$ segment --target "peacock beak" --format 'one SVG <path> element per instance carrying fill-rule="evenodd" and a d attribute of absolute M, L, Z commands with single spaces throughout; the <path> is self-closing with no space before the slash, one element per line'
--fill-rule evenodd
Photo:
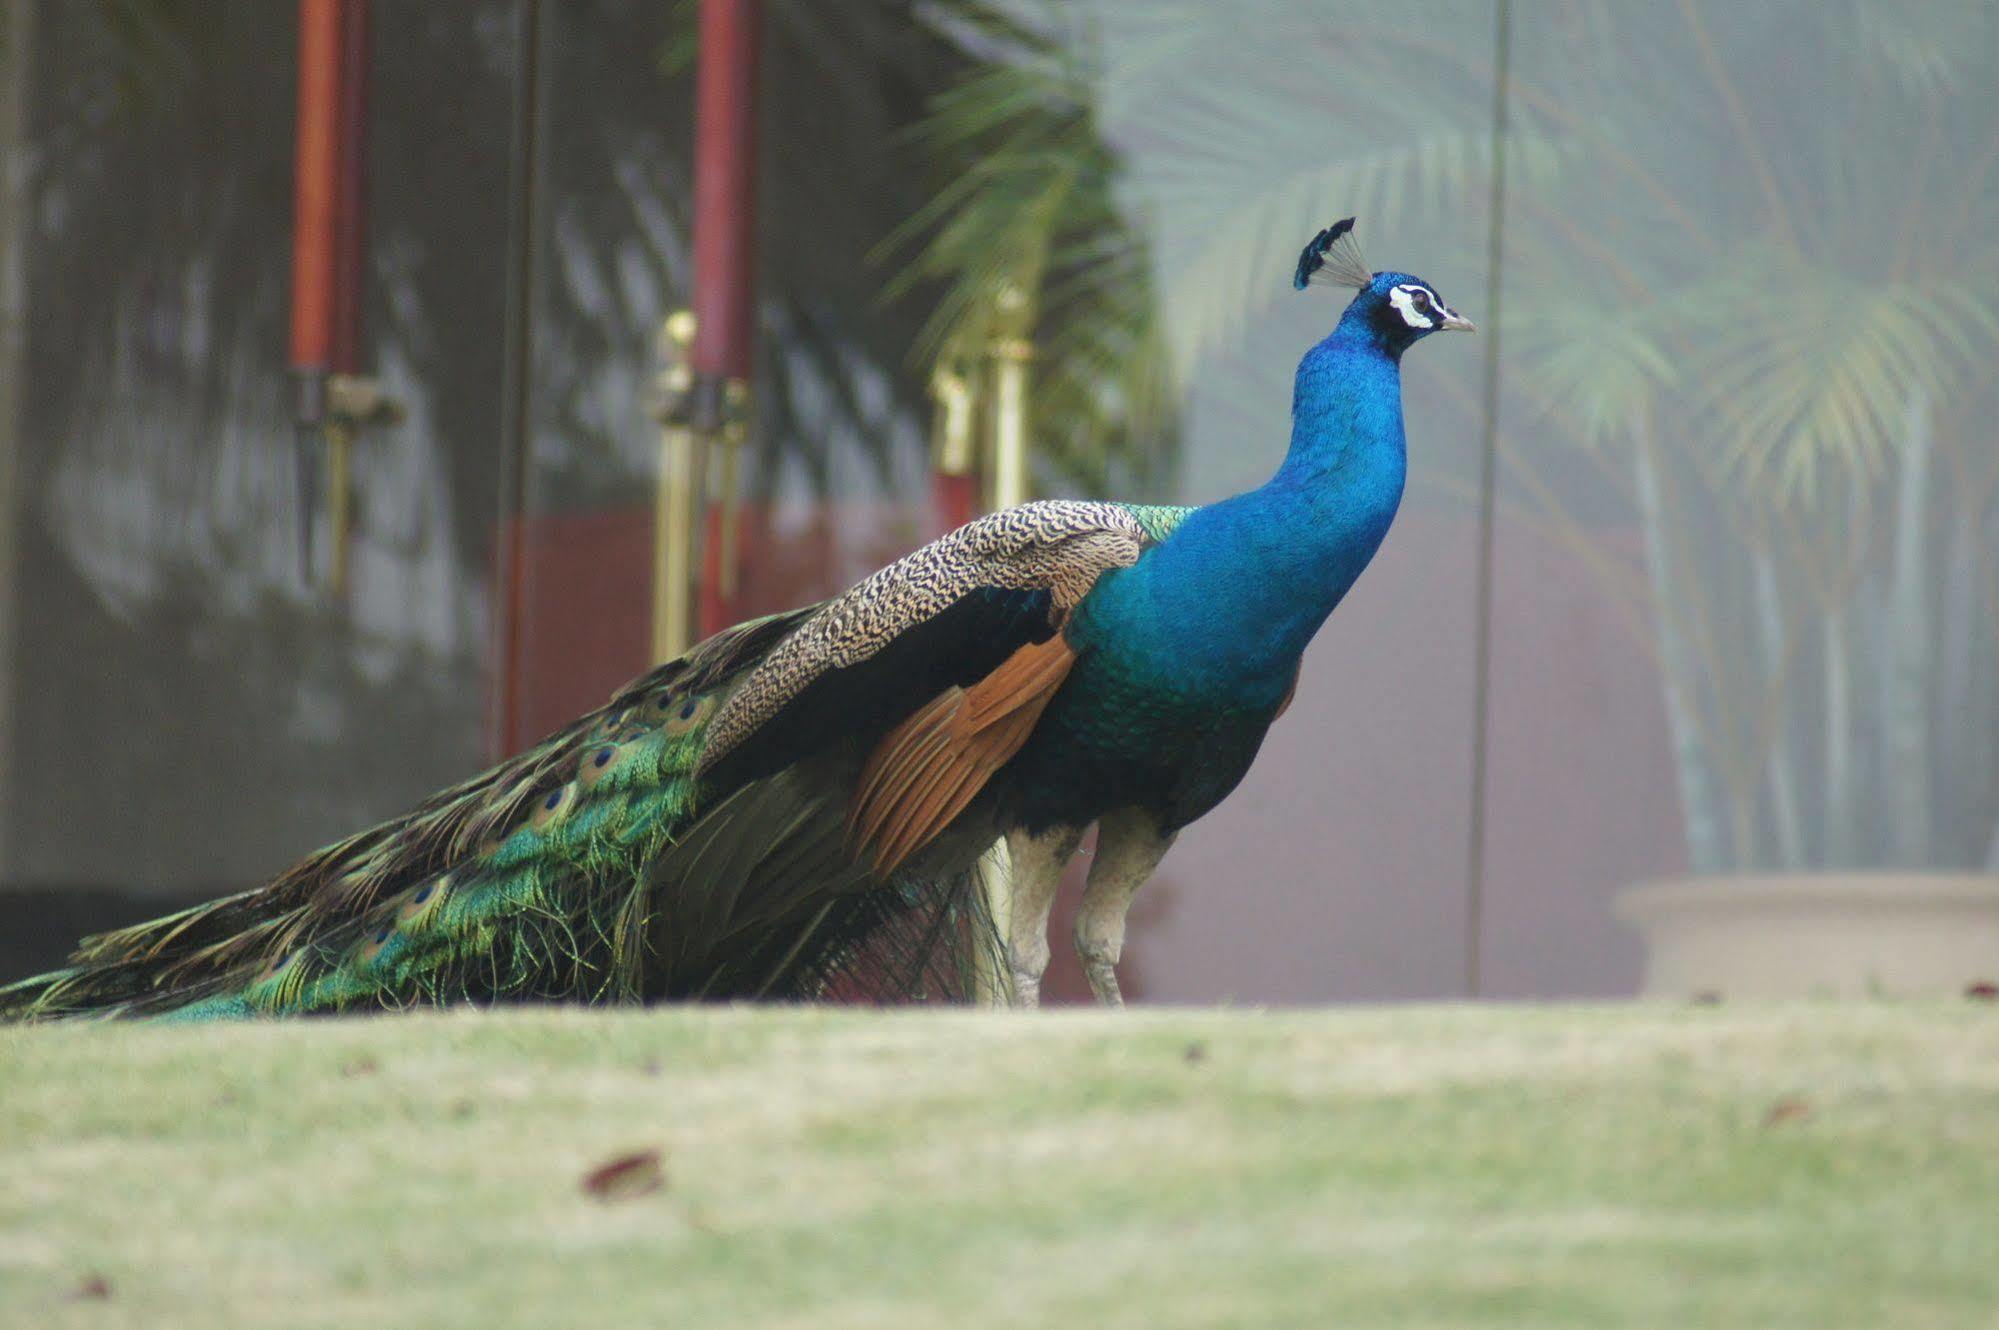
<path fill-rule="evenodd" d="M 1446 308 L 1444 320 L 1440 326 L 1441 330 L 1456 330 L 1470 332 L 1476 332 L 1476 326 L 1473 322 L 1454 311 Z"/>

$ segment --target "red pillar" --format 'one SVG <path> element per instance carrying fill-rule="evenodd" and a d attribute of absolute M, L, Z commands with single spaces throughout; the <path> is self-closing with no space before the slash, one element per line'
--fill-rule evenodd
<path fill-rule="evenodd" d="M 295 161 L 290 362 L 299 375 L 324 375 L 331 367 L 336 271 L 335 242 L 338 202 L 340 94 L 343 24 L 342 0 L 299 0 L 298 92 Z"/>
<path fill-rule="evenodd" d="M 310 584 L 312 574 L 312 530 L 323 444 L 321 429 L 326 415 L 326 380 L 334 368 L 340 156 L 340 91 L 345 19 L 342 0 L 299 0 L 298 25 L 297 117 L 295 142 L 292 293 L 289 357 L 294 379 L 294 417 L 298 430 L 295 512 L 301 578 Z"/>
<path fill-rule="evenodd" d="M 335 204 L 333 210 L 333 287 L 331 317 L 331 369 L 338 374 L 360 374 L 361 311 L 365 290 L 368 107 L 370 86 L 370 0 L 340 0 L 340 43 Z"/>
<path fill-rule="evenodd" d="M 760 19 L 760 0 L 701 0 L 696 96 L 693 245 L 693 308 L 698 322 L 689 361 L 696 375 L 694 424 L 715 439 L 725 419 L 724 392 L 729 381 L 749 381 L 756 318 L 754 293 L 756 101 L 755 89 Z M 724 602 L 719 589 L 720 559 L 705 558 L 699 599 L 700 631 L 704 636 L 729 625 L 736 607 Z M 712 550 L 717 523 L 706 523 Z"/>
<path fill-rule="evenodd" d="M 933 508 L 938 524 L 938 534 L 946 533 L 973 520 L 978 514 L 978 477 L 974 474 L 948 472 L 940 469 L 933 472 Z"/>

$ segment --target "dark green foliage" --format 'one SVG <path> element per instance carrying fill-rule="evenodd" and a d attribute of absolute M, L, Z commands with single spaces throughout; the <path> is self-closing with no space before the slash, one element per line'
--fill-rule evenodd
<path fill-rule="evenodd" d="M 997 343 L 1025 337 L 1034 350 L 1035 447 L 1043 486 L 1095 494 L 1157 490 L 1167 479 L 1178 448 L 1177 398 L 1159 320 L 1152 251 L 1143 228 L 1121 203 L 1122 159 L 1104 136 L 1094 46 L 975 0 L 931 8 L 928 21 L 978 58 L 956 85 L 934 98 L 912 137 L 933 187 L 926 201 L 892 237 L 884 253 L 907 257 L 891 292 L 935 282 L 939 295 L 918 347 L 923 361 L 959 374 L 976 374 Z"/>

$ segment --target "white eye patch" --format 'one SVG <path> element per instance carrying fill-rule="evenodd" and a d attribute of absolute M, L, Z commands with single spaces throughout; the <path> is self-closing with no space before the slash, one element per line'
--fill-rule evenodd
<path fill-rule="evenodd" d="M 1412 328 L 1430 330 L 1440 326 L 1431 314 L 1441 310 L 1441 301 L 1425 288 L 1414 285 L 1405 284 L 1392 287 L 1389 293 L 1390 302 L 1401 314 L 1405 322 Z M 1419 292 L 1424 297 L 1430 314 L 1418 309 L 1416 298 Z"/>

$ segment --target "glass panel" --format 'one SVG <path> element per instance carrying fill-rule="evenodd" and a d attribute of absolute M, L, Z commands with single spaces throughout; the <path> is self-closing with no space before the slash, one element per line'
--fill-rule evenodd
<path fill-rule="evenodd" d="M 16 471 L 5 523 L 19 636 L 10 695 L 4 872 L 9 882 L 183 895 L 251 884 L 315 846 L 401 808 L 479 762 L 498 338 L 502 309 L 507 151 L 504 136 L 439 132 L 440 118 L 504 124 L 512 94 L 511 4 L 377 8 L 372 279 L 366 355 L 409 412 L 406 424 L 365 434 L 356 450 L 352 595 L 344 605 L 300 583 L 285 333 L 289 264 L 295 7 L 280 4 L 10 5 L 22 49 L 24 141 L 9 145 L 9 166 L 29 165 L 13 198 L 26 297 L 16 416 L 0 425 Z"/>
<path fill-rule="evenodd" d="M 1489 957 L 1499 993 L 1628 993 L 1638 979 L 1638 947 L 1607 909 L 1614 889 L 1648 877 L 1757 871 L 1999 868 L 1999 616 L 1998 454 L 1989 446 L 1999 293 L 1993 284 L 1999 92 L 1989 75 L 1999 28 L 1989 5 L 1880 3 L 1517 7 L 1514 115 L 1522 133 L 1552 146 L 1551 169 L 1510 191 L 1506 265 L 1508 326 L 1493 696 Z"/>
<path fill-rule="evenodd" d="M 533 328 L 531 436 L 522 519 L 527 538 L 517 739 L 525 742 L 590 707 L 650 665 L 651 527 L 660 442 L 649 408 L 663 320 L 688 302 L 693 9 L 639 0 L 582 0 L 542 7 L 545 35 Z M 930 535 L 926 443 L 930 408 L 910 351 L 927 306 L 917 300 L 886 301 L 882 289 L 893 270 L 875 252 L 924 199 L 922 175 L 891 150 L 957 59 L 940 41 L 917 39 L 907 19 L 879 6 L 772 5 L 764 30 L 756 269 L 760 324 L 750 442 L 744 462 L 740 615 L 788 607 L 831 594 Z"/>

